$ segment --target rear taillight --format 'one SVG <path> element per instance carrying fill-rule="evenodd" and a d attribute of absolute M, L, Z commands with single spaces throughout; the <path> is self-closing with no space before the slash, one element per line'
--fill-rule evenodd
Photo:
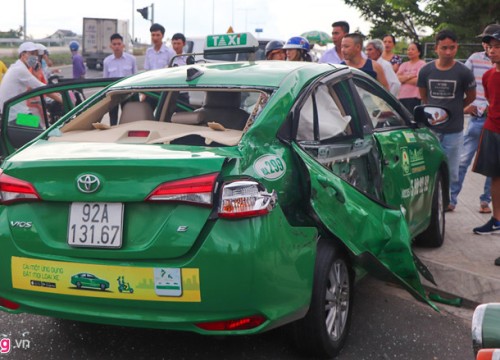
<path fill-rule="evenodd" d="M 5 204 L 22 201 L 35 201 L 40 200 L 40 197 L 35 189 L 32 184 L 26 181 L 14 178 L 3 173 L 0 173 L 0 203 Z"/>
<path fill-rule="evenodd" d="M 219 173 L 213 173 L 196 177 L 173 181 L 164 183 L 158 186 L 146 199 L 146 201 L 168 201 L 189 203 L 210 206 L 212 205 L 214 187 L 218 174 Z"/>
<path fill-rule="evenodd" d="M 277 199 L 277 193 L 273 190 L 270 194 L 260 183 L 253 181 L 234 181 L 223 185 L 220 204 L 218 214 L 220 218 L 242 218 L 265 215 L 269 213 L 275 206 Z"/>
<path fill-rule="evenodd" d="M 256 315 L 238 319 L 219 321 L 209 322 L 194 324 L 198 327 L 204 330 L 211 331 L 219 331 L 242 330 L 247 330 L 255 328 L 263 324 L 266 320 L 266 318 L 260 315 Z"/>
<path fill-rule="evenodd" d="M 20 306 L 19 304 L 3 298 L 0 298 L 0 307 L 3 307 L 12 310 L 17 310 Z"/>

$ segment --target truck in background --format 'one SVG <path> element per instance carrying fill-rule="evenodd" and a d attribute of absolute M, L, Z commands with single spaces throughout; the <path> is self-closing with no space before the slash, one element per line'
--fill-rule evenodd
<path fill-rule="evenodd" d="M 128 20 L 123 20 L 100 18 L 83 18 L 83 22 L 82 55 L 89 69 L 102 69 L 104 58 L 113 53 L 110 47 L 110 36 L 115 33 L 118 33 L 123 36 L 125 47 L 125 51 L 129 51 L 131 43 Z"/>

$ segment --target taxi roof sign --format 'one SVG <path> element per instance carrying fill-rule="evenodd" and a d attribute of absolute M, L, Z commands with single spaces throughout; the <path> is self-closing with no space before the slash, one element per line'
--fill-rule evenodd
<path fill-rule="evenodd" d="M 232 33 L 209 35 L 206 38 L 204 52 L 209 54 L 232 53 L 236 52 L 240 53 L 249 52 L 256 52 L 259 47 L 259 42 L 251 33 L 245 32 L 247 33 Z"/>

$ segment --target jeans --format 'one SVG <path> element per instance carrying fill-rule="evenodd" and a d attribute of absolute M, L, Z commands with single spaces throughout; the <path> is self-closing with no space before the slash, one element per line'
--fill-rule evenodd
<path fill-rule="evenodd" d="M 460 158 L 458 181 L 454 182 L 451 182 L 451 195 L 450 204 L 455 205 L 457 204 L 457 198 L 462 188 L 463 182 L 468 169 L 477 151 L 479 141 L 482 129 L 485 121 L 485 117 L 471 117 L 468 123 L 468 126 L 464 134 L 464 138 L 463 149 Z M 486 176 L 483 193 L 480 196 L 480 202 L 491 203 L 491 198 L 490 190 L 491 186 L 491 178 Z"/>
<path fill-rule="evenodd" d="M 436 133 L 436 137 L 437 136 L 446 155 L 448 159 L 448 165 L 450 177 L 450 184 L 458 183 L 459 173 L 460 156 L 463 145 L 464 136 L 462 131 L 454 133 Z"/>

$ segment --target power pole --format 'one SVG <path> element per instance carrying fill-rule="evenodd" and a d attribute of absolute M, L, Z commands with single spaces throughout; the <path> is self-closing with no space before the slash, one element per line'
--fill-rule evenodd
<path fill-rule="evenodd" d="M 28 40 L 27 39 L 27 19 L 26 0 L 24 0 L 24 25 L 23 29 L 24 41 Z"/>

